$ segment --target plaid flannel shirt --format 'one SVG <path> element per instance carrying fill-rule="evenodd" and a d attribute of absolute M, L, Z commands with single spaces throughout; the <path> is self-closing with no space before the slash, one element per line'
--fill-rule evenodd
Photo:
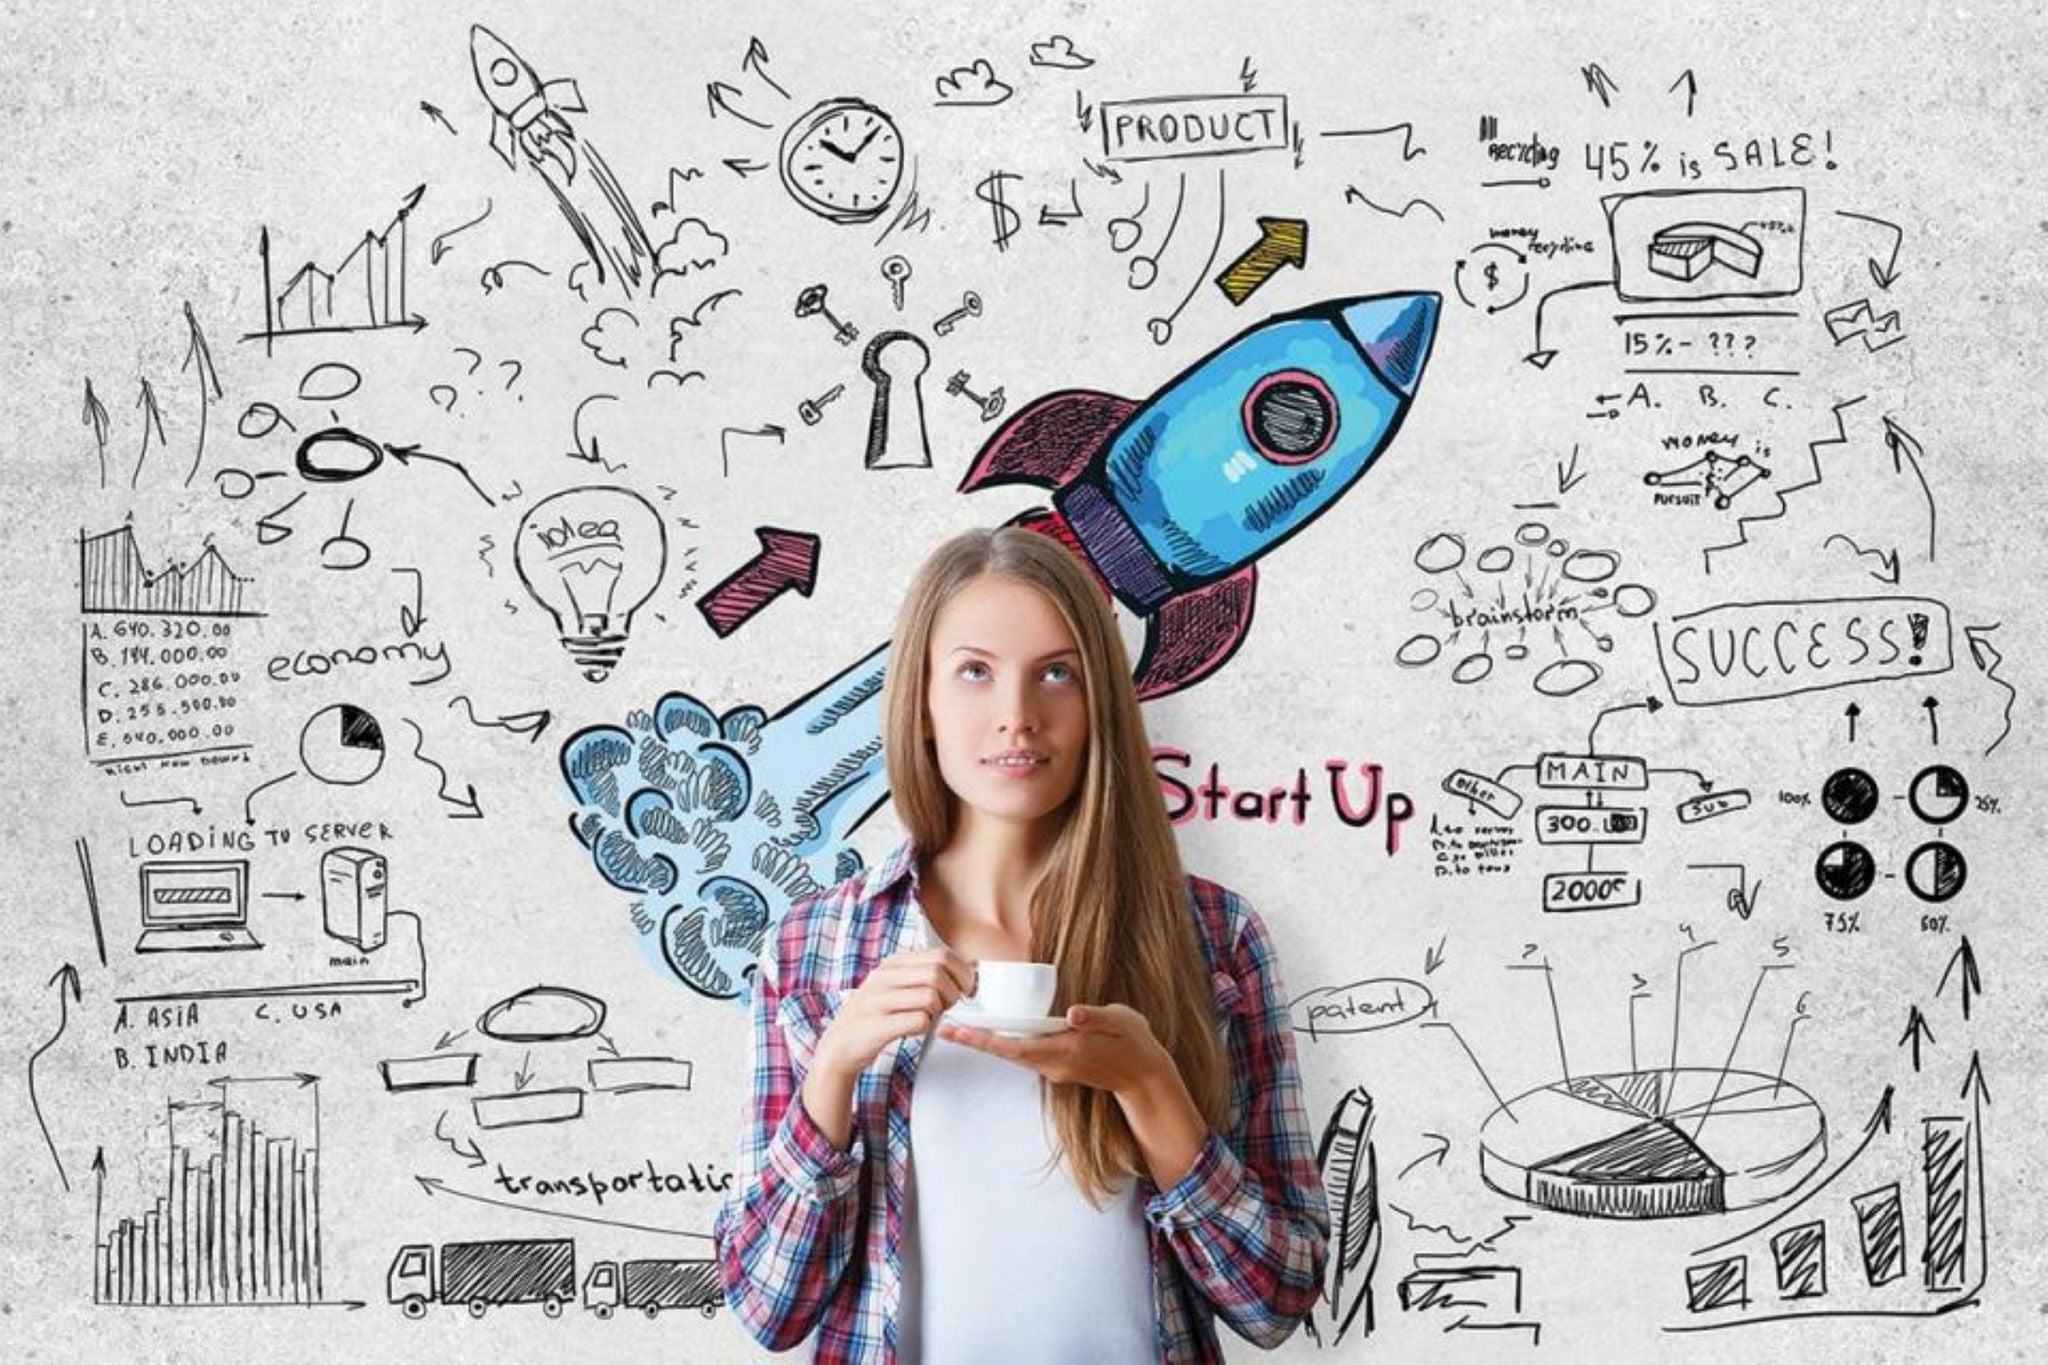
<path fill-rule="evenodd" d="M 764 952 L 752 995 L 752 1089 L 743 1124 L 739 1170 L 713 1225 L 718 1269 L 729 1306 L 751 1334 L 771 1351 L 789 1350 L 814 1331 L 819 1362 L 896 1361 L 912 1091 L 924 1034 L 889 1044 L 857 1079 L 851 1149 L 838 1151 L 806 1112 L 799 1094 L 817 1042 L 843 997 L 889 954 L 930 947 L 923 916 L 914 912 L 918 870 L 907 839 L 881 865 L 791 907 Z M 1141 1172 L 1160 1358 L 1170 1363 L 1222 1360 L 1212 1318 L 1219 1316 L 1240 1336 L 1269 1350 L 1289 1336 L 1318 1300 L 1325 1266 L 1330 1218 L 1304 1105 L 1286 996 L 1266 928 L 1248 904 L 1223 886 L 1188 878 L 1231 1076 L 1228 1127 L 1209 1131 L 1190 1171 L 1164 1192 Z"/>

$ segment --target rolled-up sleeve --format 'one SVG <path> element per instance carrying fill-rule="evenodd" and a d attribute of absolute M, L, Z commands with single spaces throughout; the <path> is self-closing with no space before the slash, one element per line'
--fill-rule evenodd
<path fill-rule="evenodd" d="M 1306 1112 L 1284 985 L 1266 928 L 1251 908 L 1228 892 L 1238 927 L 1230 969 L 1240 997 L 1228 1031 L 1235 1125 L 1227 1135 L 1211 1128 L 1189 1172 L 1146 1202 L 1146 1215 L 1164 1234 L 1181 1268 L 1237 1335 L 1266 1349 L 1280 1345 L 1309 1314 L 1320 1296 L 1331 1220 Z"/>
<path fill-rule="evenodd" d="M 849 1151 L 838 1150 L 805 1109 L 800 1093 L 810 1053 L 805 1047 L 801 1063 L 792 1048 L 782 1010 L 789 963 L 802 961 L 807 906 L 801 903 L 790 910 L 756 977 L 750 1008 L 752 1047 L 750 1093 L 743 1117 L 737 1173 L 715 1220 L 713 1233 L 719 1277 L 729 1306 L 754 1338 L 771 1351 L 787 1350 L 812 1333 L 853 1256 L 860 1225 L 865 1142 L 856 1129 Z"/>

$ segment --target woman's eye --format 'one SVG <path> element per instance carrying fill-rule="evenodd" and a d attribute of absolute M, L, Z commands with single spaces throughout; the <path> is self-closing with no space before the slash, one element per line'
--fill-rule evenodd
<path fill-rule="evenodd" d="M 985 671 L 986 666 L 980 662 L 970 661 L 963 664 L 958 671 L 960 676 L 969 677 L 972 671 Z"/>
<path fill-rule="evenodd" d="M 1046 670 L 1047 675 L 1058 674 L 1061 681 L 1071 681 L 1076 677 L 1075 672 L 1068 664 L 1058 663 L 1049 666 Z"/>

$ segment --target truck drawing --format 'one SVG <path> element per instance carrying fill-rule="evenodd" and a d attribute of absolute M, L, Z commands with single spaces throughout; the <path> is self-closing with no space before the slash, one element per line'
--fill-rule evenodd
<path fill-rule="evenodd" d="M 601 1319 L 609 1319 L 617 1309 L 640 1310 L 650 1319 L 669 1309 L 698 1309 L 709 1319 L 723 1303 L 723 1292 L 717 1278 L 715 1261 L 703 1260 L 644 1259 L 618 1263 L 607 1261 L 594 1263 L 582 1288 L 583 1306 Z"/>
<path fill-rule="evenodd" d="M 387 1276 L 387 1297 L 410 1319 L 422 1318 L 431 1302 L 465 1306 L 472 1318 L 481 1318 L 491 1306 L 539 1303 L 547 1316 L 556 1318 L 575 1296 L 575 1247 L 572 1239 L 523 1239 L 448 1243 L 440 1246 L 437 1276 L 434 1246 L 425 1244 L 405 1245 L 398 1250 Z"/>

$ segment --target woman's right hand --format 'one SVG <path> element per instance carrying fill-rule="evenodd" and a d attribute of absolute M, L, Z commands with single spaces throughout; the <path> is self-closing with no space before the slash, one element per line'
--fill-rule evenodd
<path fill-rule="evenodd" d="M 861 1072 L 892 1040 L 928 1031 L 941 1014 L 974 989 L 975 965 L 947 947 L 938 947 L 890 955 L 873 968 L 859 987 L 844 996 L 840 1008 L 819 1039 L 814 1064 L 850 1076 Z"/>

